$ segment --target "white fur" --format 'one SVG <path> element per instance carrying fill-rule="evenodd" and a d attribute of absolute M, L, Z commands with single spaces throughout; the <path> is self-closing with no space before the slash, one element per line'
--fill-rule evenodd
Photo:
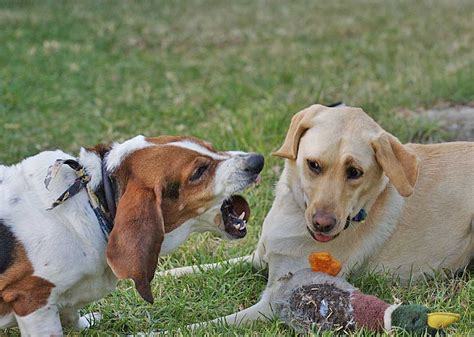
<path fill-rule="evenodd" d="M 87 168 L 87 173 L 91 176 L 91 180 L 89 184 L 94 191 L 98 188 L 102 181 L 102 161 L 100 157 L 94 151 L 89 151 L 84 148 L 80 149 L 79 161 L 83 166 Z"/>
<path fill-rule="evenodd" d="M 241 151 L 225 151 L 227 152 L 224 152 L 230 156 L 239 156 L 248 155 L 248 153 Z"/>
<path fill-rule="evenodd" d="M 20 317 L 21 316 L 16 316 L 19 328 L 23 336 L 28 336 L 34 337 L 49 336 L 62 336 L 62 327 L 61 325 L 58 307 L 54 305 L 47 305 L 26 316 Z"/>
<path fill-rule="evenodd" d="M 224 160 L 228 158 L 228 157 L 209 150 L 201 145 L 191 141 L 188 140 L 184 141 L 172 142 L 165 145 L 170 146 L 174 146 L 183 148 L 191 150 L 202 154 L 211 158 L 215 160 Z"/>
<path fill-rule="evenodd" d="M 20 164 L 9 167 L 1 166 L 3 182 L 0 186 L 1 195 L 7 200 L 0 204 L 0 219 L 4 219 L 18 241 L 22 243 L 33 266 L 34 274 L 54 284 L 47 305 L 49 310 L 40 309 L 25 317 L 15 316 L 23 335 L 62 334 L 57 308 L 76 308 L 100 298 L 115 288 L 116 279 L 105 262 L 105 251 L 106 243 L 96 218 L 88 203 L 88 198 L 84 190 L 57 208 L 47 211 L 51 204 L 76 178 L 75 172 L 65 165 L 51 182 L 48 191 L 43 182 L 49 166 L 59 159 L 73 159 L 73 157 L 61 151 L 47 151 L 26 159 Z"/>
<path fill-rule="evenodd" d="M 228 196 L 241 191 L 249 185 L 249 177 L 243 170 L 245 169 L 247 156 L 239 154 L 234 154 L 234 155 L 221 162 L 220 163 L 216 170 L 215 177 L 215 182 L 214 193 L 217 195 L 224 195 Z M 250 177 L 251 179 L 255 178 Z"/>
<path fill-rule="evenodd" d="M 139 135 L 122 143 L 114 143 L 111 150 L 107 156 L 107 170 L 112 173 L 123 161 L 128 155 L 136 151 L 148 147 L 156 145 L 146 141 L 146 137 Z"/>
<path fill-rule="evenodd" d="M 5 328 L 15 327 L 17 324 L 14 314 L 8 314 L 4 316 L 1 316 L 0 319 L 0 327 Z"/>

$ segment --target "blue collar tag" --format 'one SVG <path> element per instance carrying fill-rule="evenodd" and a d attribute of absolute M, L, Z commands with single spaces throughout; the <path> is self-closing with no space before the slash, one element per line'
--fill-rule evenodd
<path fill-rule="evenodd" d="M 367 217 L 367 212 L 363 209 L 361 209 L 356 216 L 355 216 L 350 220 L 357 222 L 364 222 Z"/>

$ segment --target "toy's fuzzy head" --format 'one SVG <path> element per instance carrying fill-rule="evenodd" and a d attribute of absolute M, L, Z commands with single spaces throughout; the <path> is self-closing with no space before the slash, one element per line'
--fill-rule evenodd
<path fill-rule="evenodd" d="M 392 312 L 391 318 L 392 326 L 396 328 L 400 328 L 413 334 L 420 335 L 427 333 L 433 335 L 436 331 L 436 330 L 428 326 L 428 317 L 429 309 L 423 305 L 404 305 L 400 306 Z"/>
<path fill-rule="evenodd" d="M 426 307 L 422 305 L 414 304 L 412 305 L 401 305 L 392 312 L 391 319 L 392 326 L 396 328 L 400 328 L 414 335 L 422 335 L 427 334 L 435 336 L 439 330 L 445 328 L 460 319 L 460 315 L 446 312 L 432 312 Z"/>

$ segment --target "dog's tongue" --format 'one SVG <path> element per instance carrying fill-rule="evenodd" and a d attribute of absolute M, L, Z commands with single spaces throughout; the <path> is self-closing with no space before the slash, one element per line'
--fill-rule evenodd
<path fill-rule="evenodd" d="M 327 236 L 320 234 L 314 234 L 315 239 L 320 242 L 327 242 L 332 240 L 333 238 L 334 240 L 334 236 Z"/>

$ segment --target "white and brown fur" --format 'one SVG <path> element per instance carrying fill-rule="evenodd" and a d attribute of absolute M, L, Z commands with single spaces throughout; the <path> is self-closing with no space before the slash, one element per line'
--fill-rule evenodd
<path fill-rule="evenodd" d="M 249 262 L 260 268 L 267 267 L 269 274 L 267 286 L 258 303 L 242 311 L 214 320 L 234 324 L 272 317 L 272 295 L 280 283 L 276 281 L 288 273 L 307 268 L 309 254 L 319 251 L 327 251 L 341 262 L 343 267 L 340 275 L 344 276 L 364 265 L 375 271 L 387 271 L 404 280 L 416 280 L 426 273 L 464 268 L 474 256 L 473 226 L 474 218 L 474 143 L 460 142 L 425 145 L 417 144 L 401 144 L 397 138 L 385 131 L 361 109 L 356 108 L 313 105 L 297 113 L 293 118 L 283 146 L 273 154 L 285 158 L 285 166 L 277 185 L 274 203 L 264 221 L 261 235 L 256 250 L 252 255 L 230 260 L 231 263 Z M 228 263 L 199 266 L 200 268 L 184 267 L 162 272 L 162 274 L 180 275 L 208 268 L 220 268 Z M 318 230 L 316 213 L 324 215 L 334 220 L 330 230 L 322 233 Z M 365 223 L 353 223 L 344 231 L 346 219 L 355 216 L 362 207 L 369 213 Z M 348 179 L 349 171 L 355 168 L 363 174 L 356 179 Z M 314 173 L 314 161 L 320 165 L 321 170 Z M 210 322 L 191 326 L 196 328 Z"/>
<path fill-rule="evenodd" d="M 252 155 L 242 152 L 216 152 L 208 143 L 192 138 L 166 136 L 155 138 L 138 136 L 121 143 L 115 143 L 109 147 L 99 146 L 92 149 L 82 149 L 78 160 L 92 178 L 90 185 L 96 190 L 101 184 L 101 156 L 105 154 L 104 162 L 107 171 L 117 183 L 117 213 L 114 227 L 107 241 L 89 204 L 86 189 L 52 210 L 47 210 L 53 201 L 72 184 L 77 176 L 73 170 L 64 165 L 47 190 L 43 183 L 49 167 L 58 159 L 75 159 L 70 155 L 61 151 L 45 151 L 12 166 L 0 166 L 0 329 L 18 325 L 22 334 L 30 336 L 62 335 L 62 324 L 80 329 L 86 328 L 95 320 L 100 319 L 100 314 L 91 314 L 79 318 L 78 309 L 91 302 L 101 298 L 115 288 L 118 278 L 132 278 L 141 296 L 149 301 L 153 300 L 150 287 L 159 254 L 166 254 L 177 248 L 192 232 L 213 231 L 226 235 L 220 215 L 220 204 L 233 193 L 243 190 L 254 182 L 255 174 L 247 169 L 247 160 Z M 191 181 L 190 178 L 203 163 L 207 168 L 199 179 Z"/>

